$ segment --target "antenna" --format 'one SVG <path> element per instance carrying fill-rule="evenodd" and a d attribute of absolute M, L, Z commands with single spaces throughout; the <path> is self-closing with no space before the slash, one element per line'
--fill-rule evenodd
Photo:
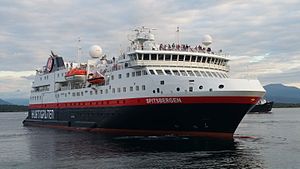
<path fill-rule="evenodd" d="M 179 27 L 178 25 L 176 32 L 176 39 L 178 45 L 179 43 Z"/>
<path fill-rule="evenodd" d="M 82 38 L 78 37 L 77 51 L 77 62 L 79 63 L 80 56 L 81 52 L 82 49 L 80 45 L 81 39 Z"/>

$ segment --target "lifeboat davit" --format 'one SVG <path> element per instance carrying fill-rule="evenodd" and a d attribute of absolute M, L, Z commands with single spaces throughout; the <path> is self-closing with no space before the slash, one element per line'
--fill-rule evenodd
<path fill-rule="evenodd" d="M 66 80 L 71 81 L 84 81 L 86 78 L 87 71 L 83 69 L 73 68 L 75 69 L 71 69 L 70 72 L 69 70 L 65 76 Z"/>
<path fill-rule="evenodd" d="M 101 85 L 105 83 L 105 79 L 104 76 L 97 72 L 93 74 L 94 73 L 91 73 L 89 74 L 89 78 L 87 80 L 89 83 L 94 84 L 99 84 Z"/>

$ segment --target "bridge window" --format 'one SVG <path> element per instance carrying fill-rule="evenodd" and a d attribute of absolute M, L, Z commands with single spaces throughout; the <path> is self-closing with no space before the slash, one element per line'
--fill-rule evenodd
<path fill-rule="evenodd" d="M 155 75 L 155 74 L 154 70 L 150 70 L 152 69 L 149 70 L 150 74 Z"/>
<path fill-rule="evenodd" d="M 191 58 L 191 62 L 195 62 L 196 60 L 196 56 L 192 56 Z"/>
<path fill-rule="evenodd" d="M 219 72 L 214 72 L 221 78 L 223 78 Z"/>
<path fill-rule="evenodd" d="M 209 75 L 207 76 L 213 77 L 211 73 L 208 71 L 205 72 Z"/>
<path fill-rule="evenodd" d="M 201 60 L 201 56 L 197 56 L 197 58 L 196 62 L 200 62 Z"/>
<path fill-rule="evenodd" d="M 207 77 L 207 75 L 204 71 L 200 71 L 200 73 L 203 75 L 201 76 Z"/>
<path fill-rule="evenodd" d="M 148 74 L 146 70 L 143 70 L 143 75 L 147 75 Z"/>
<path fill-rule="evenodd" d="M 213 58 L 211 58 L 211 62 L 209 63 L 214 64 L 215 59 Z"/>
<path fill-rule="evenodd" d="M 184 59 L 184 55 L 179 55 L 179 61 L 183 61 Z"/>
<path fill-rule="evenodd" d="M 218 77 L 215 72 L 211 72 L 213 76 Z"/>
<path fill-rule="evenodd" d="M 157 54 L 151 54 L 151 60 L 157 60 Z"/>
<path fill-rule="evenodd" d="M 163 60 L 164 59 L 164 55 L 162 54 L 158 54 L 158 60 Z"/>
<path fill-rule="evenodd" d="M 164 70 L 167 75 L 172 75 L 171 71 L 169 70 Z"/>
<path fill-rule="evenodd" d="M 203 57 L 202 59 L 202 63 L 205 63 L 206 61 L 206 57 Z"/>
<path fill-rule="evenodd" d="M 149 54 L 144 54 L 144 56 L 143 60 L 149 60 Z"/>
<path fill-rule="evenodd" d="M 167 54 L 169 55 L 165 55 L 165 59 L 166 61 L 170 61 L 171 57 L 171 55 Z"/>
<path fill-rule="evenodd" d="M 210 63 L 211 59 L 212 58 L 207 58 L 207 63 Z"/>
<path fill-rule="evenodd" d="M 190 55 L 186 55 L 185 57 L 185 61 L 188 62 L 190 61 Z"/>
<path fill-rule="evenodd" d="M 178 55 L 172 55 L 172 61 L 177 61 Z"/>
<path fill-rule="evenodd" d="M 133 60 L 137 60 L 137 55 L 136 54 L 132 54 L 132 56 Z"/>
<path fill-rule="evenodd" d="M 187 76 L 187 72 L 186 74 L 185 70 L 180 70 L 181 75 L 186 76 Z"/>
<path fill-rule="evenodd" d="M 199 71 L 195 71 L 193 72 L 197 75 L 195 76 L 200 76 L 201 78 L 201 73 L 200 75 Z"/>
<path fill-rule="evenodd" d="M 189 76 L 195 76 L 191 70 L 188 70 L 187 72 Z"/>
<path fill-rule="evenodd" d="M 137 71 L 136 74 L 136 76 L 141 76 L 141 71 Z"/>
<path fill-rule="evenodd" d="M 173 70 L 173 74 L 177 76 L 180 76 L 180 74 L 178 70 Z"/>
<path fill-rule="evenodd" d="M 142 54 L 139 53 L 138 56 L 138 60 L 142 60 Z"/>
<path fill-rule="evenodd" d="M 160 75 L 164 75 L 163 71 L 161 70 L 156 70 L 157 74 Z"/>

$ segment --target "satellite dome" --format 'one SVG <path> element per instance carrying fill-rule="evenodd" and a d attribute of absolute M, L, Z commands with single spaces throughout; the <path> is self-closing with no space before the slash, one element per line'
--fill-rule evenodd
<path fill-rule="evenodd" d="M 207 34 L 203 36 L 202 44 L 206 45 L 204 46 L 209 46 L 212 42 L 212 37 L 209 35 Z"/>
<path fill-rule="evenodd" d="M 89 55 L 93 58 L 98 58 L 102 56 L 102 48 L 101 47 L 97 45 L 94 45 L 90 47 L 89 51 Z"/>

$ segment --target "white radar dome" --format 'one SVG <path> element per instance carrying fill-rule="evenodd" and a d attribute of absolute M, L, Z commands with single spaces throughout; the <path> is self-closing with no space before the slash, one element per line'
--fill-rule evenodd
<path fill-rule="evenodd" d="M 101 47 L 97 45 L 94 45 L 90 47 L 89 51 L 89 55 L 93 58 L 98 58 L 102 56 L 102 48 Z"/>
<path fill-rule="evenodd" d="M 209 35 L 207 34 L 203 36 L 202 43 L 203 44 L 206 46 L 209 46 L 212 42 L 212 37 Z"/>

